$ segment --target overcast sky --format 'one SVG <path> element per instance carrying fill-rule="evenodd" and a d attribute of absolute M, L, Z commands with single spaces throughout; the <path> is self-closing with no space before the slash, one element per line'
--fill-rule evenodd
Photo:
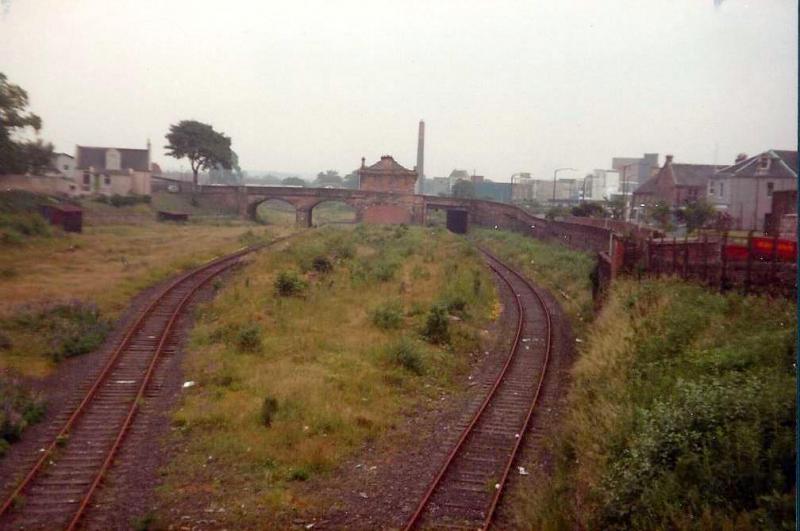
<path fill-rule="evenodd" d="M 739 151 L 753 154 L 768 148 L 794 148 L 797 134 L 797 1 L 785 0 L 685 0 L 480 0 L 240 1 L 0 0 L 0 71 L 29 92 L 32 110 L 44 119 L 43 137 L 70 154 L 76 144 L 143 148 L 150 137 L 155 161 L 176 169 L 182 164 L 163 155 L 164 136 L 170 123 L 189 118 L 207 122 L 231 137 L 243 169 L 311 173 L 331 168 L 347 174 L 365 156 L 369 162 L 388 152 L 407 168 L 416 164 L 417 121 L 426 120 L 426 176 L 442 176 L 459 167 L 502 182 L 521 170 L 549 179 L 555 167 L 572 166 L 581 172 L 608 167 L 613 156 L 637 156 L 645 152 L 673 153 L 677 162 L 731 162 Z"/>

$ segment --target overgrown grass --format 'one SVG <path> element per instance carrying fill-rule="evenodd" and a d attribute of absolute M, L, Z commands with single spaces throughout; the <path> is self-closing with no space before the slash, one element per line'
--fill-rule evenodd
<path fill-rule="evenodd" d="M 545 288 L 554 296 L 571 319 L 573 330 L 578 337 L 583 337 L 594 314 L 594 307 L 592 296 L 591 274 L 596 264 L 596 258 L 590 254 L 572 250 L 560 245 L 545 242 L 507 231 L 496 231 L 485 229 L 474 229 L 470 235 L 478 244 L 486 247 L 501 259 L 514 266 L 535 282 Z"/>
<path fill-rule="evenodd" d="M 518 526 L 528 529 L 794 529 L 793 503 L 795 406 L 794 401 L 794 340 L 796 333 L 796 307 L 792 304 L 771 299 L 718 294 L 676 281 L 616 282 L 575 368 L 564 432 L 555 445 L 558 466 L 551 481 L 532 480 L 516 498 Z"/>
<path fill-rule="evenodd" d="M 17 380 L 0 374 L 0 458 L 4 455 L 8 449 L 9 445 L 19 439 L 24 429 L 29 425 L 38 421 L 43 414 L 45 405 L 43 400 L 39 395 L 28 390 Z"/>
<path fill-rule="evenodd" d="M 10 190 L 8 191 L 0 191 L 0 249 L 22 245 L 32 238 L 52 236 L 53 230 L 46 220 L 39 214 L 39 208 L 41 204 L 56 203 L 53 199 L 42 195 L 20 190 Z"/>
<path fill-rule="evenodd" d="M 265 521 L 277 522 L 288 510 L 313 501 L 296 499 L 292 485 L 328 473 L 344 458 L 367 441 L 379 438 L 422 403 L 454 389 L 453 378 L 468 368 L 468 350 L 427 344 L 420 336 L 428 308 L 467 285 L 464 309 L 470 316 L 450 325 L 460 336 L 474 337 L 493 312 L 495 297 L 489 275 L 466 241 L 445 232 L 419 228 L 365 227 L 349 230 L 326 227 L 299 237 L 284 250 L 262 252 L 200 312 L 185 366 L 186 377 L 199 382 L 186 395 L 174 418 L 177 442 L 182 449 L 167 469 L 161 495 L 164 506 L 174 505 L 201 489 L 212 505 L 227 509 L 214 515 L 233 527 L 257 527 Z M 283 271 L 296 271 L 306 286 L 302 297 L 282 297 L 275 291 L 275 281 Z M 256 352 L 244 352 L 230 341 L 249 322 L 261 329 L 262 347 Z M 391 326 L 376 325 L 375 316 L 377 308 L 391 308 Z M 394 263 L 391 279 L 375 273 L 374 263 Z M 332 269 L 323 275 L 312 266 L 320 255 L 331 261 Z M 478 293 L 474 291 L 476 274 L 480 277 Z"/>
<path fill-rule="evenodd" d="M 46 308 L 72 301 L 94 301 L 101 314 L 112 321 L 128 306 L 130 299 L 141 291 L 181 271 L 238 248 L 287 233 L 291 229 L 271 228 L 269 233 L 263 228 L 241 222 L 228 226 L 204 224 L 160 224 L 153 221 L 137 225 L 85 226 L 82 234 L 66 233 L 57 238 L 37 238 L 29 240 L 22 246 L 5 247 L 0 254 L 0 321 L 21 317 L 33 310 Z M 52 346 L 34 333 L 16 328 L 5 332 L 15 348 L 0 350 L 0 370 L 11 370 L 27 376 L 43 376 L 53 368 Z"/>

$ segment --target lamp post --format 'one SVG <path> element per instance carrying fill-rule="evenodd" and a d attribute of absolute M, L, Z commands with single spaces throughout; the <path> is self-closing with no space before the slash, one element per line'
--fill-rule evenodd
<path fill-rule="evenodd" d="M 563 171 L 577 171 L 576 169 L 567 167 L 562 167 L 564 168 L 557 168 L 554 170 L 553 187 L 553 191 L 552 200 L 554 204 L 556 200 L 556 186 L 557 176 L 558 172 Z"/>

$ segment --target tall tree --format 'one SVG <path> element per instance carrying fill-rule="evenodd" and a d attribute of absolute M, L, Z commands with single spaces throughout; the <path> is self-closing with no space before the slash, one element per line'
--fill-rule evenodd
<path fill-rule="evenodd" d="M 9 83 L 6 76 L 0 72 L 0 174 L 11 173 L 37 172 L 48 167 L 53 153 L 53 146 L 49 143 L 45 144 L 40 140 L 33 142 L 14 139 L 29 128 L 38 133 L 42 125 L 41 118 L 27 110 L 29 102 L 27 92 L 17 85 Z"/>
<path fill-rule="evenodd" d="M 301 178 L 293 176 L 282 179 L 281 184 L 288 186 L 298 186 L 303 187 L 307 186 L 307 182 Z"/>
<path fill-rule="evenodd" d="M 328 170 L 324 172 L 319 172 L 316 179 L 315 178 L 314 185 L 317 187 L 323 187 L 328 186 L 341 187 L 343 183 L 342 177 L 334 170 Z"/>
<path fill-rule="evenodd" d="M 199 170 L 209 170 L 218 166 L 224 169 L 231 169 L 233 162 L 233 153 L 231 149 L 231 139 L 220 132 L 215 131 L 211 125 L 192 120 L 184 120 L 170 126 L 170 131 L 166 136 L 169 145 L 165 146 L 168 155 L 178 159 L 185 158 L 189 160 L 193 174 L 193 183 L 197 187 L 198 179 Z"/>

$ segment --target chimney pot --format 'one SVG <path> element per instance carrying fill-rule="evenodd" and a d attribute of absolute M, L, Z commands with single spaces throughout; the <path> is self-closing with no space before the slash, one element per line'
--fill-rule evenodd
<path fill-rule="evenodd" d="M 671 154 L 667 154 L 666 157 L 666 162 L 667 164 L 671 164 L 673 160 L 673 155 Z"/>
<path fill-rule="evenodd" d="M 748 157 L 746 153 L 739 153 L 736 158 L 735 161 L 735 163 L 739 163 L 747 159 Z"/>
<path fill-rule="evenodd" d="M 361 167 L 362 169 L 365 168 L 365 157 L 362 157 L 361 160 Z"/>

